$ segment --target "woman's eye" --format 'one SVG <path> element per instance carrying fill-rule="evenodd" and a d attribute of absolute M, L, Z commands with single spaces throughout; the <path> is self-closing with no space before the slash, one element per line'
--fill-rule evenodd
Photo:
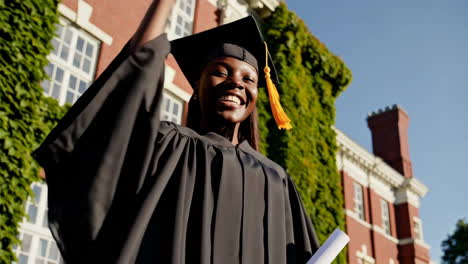
<path fill-rule="evenodd" d="M 223 77 L 227 76 L 227 73 L 226 73 L 222 71 L 214 71 L 214 75 L 219 77 Z"/>
<path fill-rule="evenodd" d="M 254 83 L 254 82 L 253 78 L 248 77 L 244 77 L 244 81 L 252 83 Z"/>

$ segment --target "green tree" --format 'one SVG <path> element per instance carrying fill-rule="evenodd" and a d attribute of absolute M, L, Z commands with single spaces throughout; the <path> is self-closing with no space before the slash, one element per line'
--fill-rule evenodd
<path fill-rule="evenodd" d="M 46 57 L 52 49 L 50 42 L 54 35 L 54 26 L 58 21 L 58 15 L 57 10 L 58 0 L 0 0 L 0 7 L 0 153 L 0 263 L 11 263 L 15 258 L 12 247 L 19 242 L 17 238 L 19 225 L 25 216 L 24 209 L 25 202 L 32 193 L 30 187 L 32 182 L 40 180 L 38 174 L 39 167 L 34 161 L 30 154 L 65 111 L 54 99 L 44 97 L 40 82 L 47 77 L 43 69 L 48 62 Z"/>
<path fill-rule="evenodd" d="M 265 37 L 269 45 L 269 49 L 279 73 L 280 84 L 278 88 L 284 109 L 293 122 L 293 129 L 287 132 L 278 130 L 269 111 L 269 104 L 265 89 L 259 89 L 259 124 L 262 141 L 261 148 L 262 152 L 270 158 L 284 167 L 292 177 L 302 197 L 306 209 L 310 215 L 317 232 L 319 240 L 322 244 L 335 228 L 345 229 L 344 202 L 341 185 L 341 178 L 336 165 L 336 135 L 332 127 L 335 122 L 335 100 L 351 81 L 352 77 L 351 73 L 341 59 L 333 54 L 316 38 L 312 35 L 302 20 L 294 13 L 288 10 L 285 4 L 281 4 L 270 17 L 265 19 L 263 28 Z M 346 263 L 345 252 L 337 258 L 336 263 Z"/>
<path fill-rule="evenodd" d="M 468 264 L 468 223 L 463 219 L 461 219 L 457 222 L 455 230 L 452 234 L 448 235 L 447 239 L 442 242 L 442 249 L 444 253 L 442 257 L 442 262 L 446 264 Z"/>

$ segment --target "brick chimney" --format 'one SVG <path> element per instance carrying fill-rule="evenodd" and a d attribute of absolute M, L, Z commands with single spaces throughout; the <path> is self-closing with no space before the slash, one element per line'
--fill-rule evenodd
<path fill-rule="evenodd" d="M 367 120 L 368 126 L 371 130 L 372 138 L 373 152 L 375 155 L 380 157 L 388 164 L 403 175 L 409 178 L 413 176 L 412 167 L 409 153 L 408 134 L 408 128 L 409 118 L 406 112 L 398 105 L 393 105 L 369 114 Z"/>

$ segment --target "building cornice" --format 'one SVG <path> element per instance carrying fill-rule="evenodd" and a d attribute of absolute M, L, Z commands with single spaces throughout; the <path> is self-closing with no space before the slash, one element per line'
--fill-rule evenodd
<path fill-rule="evenodd" d="M 355 165 L 359 167 L 368 174 L 388 184 L 397 191 L 397 203 L 410 202 L 408 198 L 414 194 L 417 196 L 422 197 L 427 193 L 428 189 L 425 185 L 415 178 L 406 178 L 380 158 L 370 153 L 339 130 L 335 128 L 333 128 L 337 135 L 338 155 L 338 163 L 344 166 L 343 159 L 348 159 Z M 344 167 L 338 169 L 346 171 Z M 413 204 L 419 202 L 413 201 Z"/>

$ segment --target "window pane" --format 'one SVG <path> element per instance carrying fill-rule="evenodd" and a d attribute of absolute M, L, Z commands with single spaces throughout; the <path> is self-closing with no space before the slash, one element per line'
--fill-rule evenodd
<path fill-rule="evenodd" d="M 80 80 L 79 91 L 80 93 L 84 93 L 87 88 L 87 83 L 83 81 Z"/>
<path fill-rule="evenodd" d="M 67 28 L 64 39 L 65 42 L 69 44 L 71 43 L 72 36 L 72 32 L 71 29 Z"/>
<path fill-rule="evenodd" d="M 41 86 L 42 86 L 46 94 L 49 94 L 50 82 L 49 80 L 45 80 L 41 82 Z"/>
<path fill-rule="evenodd" d="M 35 203 L 38 204 L 40 202 L 41 196 L 41 190 L 42 190 L 40 186 L 36 185 L 35 185 L 32 190 L 34 194 Z"/>
<path fill-rule="evenodd" d="M 80 68 L 81 64 L 81 58 L 82 58 L 80 54 L 76 53 L 74 57 L 73 64 L 75 67 Z"/>
<path fill-rule="evenodd" d="M 181 35 L 181 30 L 179 26 L 176 26 L 176 28 L 175 32 L 177 35 Z"/>
<path fill-rule="evenodd" d="M 38 254 L 42 257 L 46 257 L 46 253 L 48 244 L 48 241 L 44 239 L 40 239 L 40 241 L 38 249 Z"/>
<path fill-rule="evenodd" d="M 186 30 L 191 31 L 192 30 L 192 26 L 191 23 L 185 22 L 185 26 Z"/>
<path fill-rule="evenodd" d="M 66 102 L 69 103 L 73 103 L 74 101 L 74 95 L 73 93 L 68 91 L 66 97 Z"/>
<path fill-rule="evenodd" d="M 45 261 L 42 259 L 37 259 L 36 257 L 36 261 L 35 264 L 45 264 Z"/>
<path fill-rule="evenodd" d="M 19 259 L 19 264 L 28 264 L 28 256 L 23 254 L 20 254 Z"/>
<path fill-rule="evenodd" d="M 192 12 L 190 7 L 188 5 L 185 10 L 187 14 L 187 15 L 191 15 L 191 11 Z"/>
<path fill-rule="evenodd" d="M 58 249 L 55 243 L 53 241 L 50 246 L 51 246 L 50 248 L 49 255 L 49 259 L 56 260 L 58 259 Z"/>
<path fill-rule="evenodd" d="M 181 25 L 182 25 L 183 21 L 182 17 L 179 15 L 177 17 L 177 23 Z"/>
<path fill-rule="evenodd" d="M 56 84 L 54 84 L 52 92 L 52 97 L 53 97 L 57 99 L 59 99 L 60 89 L 60 85 Z"/>
<path fill-rule="evenodd" d="M 57 55 L 58 53 L 59 46 L 60 44 L 58 40 L 54 38 L 55 39 L 52 39 L 53 50 L 53 54 Z"/>
<path fill-rule="evenodd" d="M 61 68 L 57 67 L 55 76 L 55 80 L 61 83 L 63 80 L 64 72 Z"/>
<path fill-rule="evenodd" d="M 71 90 L 76 90 L 76 85 L 77 79 L 74 75 L 70 74 L 69 81 L 69 87 L 73 89 Z"/>
<path fill-rule="evenodd" d="M 82 52 L 83 51 L 84 43 L 84 39 L 80 37 L 79 38 L 78 36 L 77 41 L 76 49 Z"/>
<path fill-rule="evenodd" d="M 54 64 L 50 63 L 45 67 L 45 71 L 48 76 L 51 77 L 53 72 L 54 66 Z"/>
<path fill-rule="evenodd" d="M 86 56 L 91 57 L 93 56 L 94 47 L 93 46 L 91 43 L 87 43 L 86 50 Z"/>
<path fill-rule="evenodd" d="M 175 103 L 174 102 L 173 109 L 173 113 L 174 115 L 178 115 L 179 109 L 179 105 Z"/>
<path fill-rule="evenodd" d="M 83 69 L 86 73 L 90 73 L 90 67 L 91 61 L 89 59 L 85 58 L 84 60 Z"/>
<path fill-rule="evenodd" d="M 21 248 L 23 252 L 30 252 L 31 245 L 32 239 L 32 235 L 28 234 L 25 233 L 22 240 L 22 246 Z"/>
<path fill-rule="evenodd" d="M 65 60 L 69 59 L 68 58 L 69 52 L 69 48 L 67 46 L 63 45 L 62 48 L 60 55 L 61 58 Z"/>
<path fill-rule="evenodd" d="M 164 101 L 166 101 L 165 106 L 166 104 L 166 111 L 169 112 L 170 110 L 170 99 L 168 98 Z"/>
<path fill-rule="evenodd" d="M 57 23 L 56 28 L 55 32 L 58 38 L 61 38 L 63 31 L 63 26 L 61 24 L 58 24 Z"/>
<path fill-rule="evenodd" d="M 28 213 L 30 220 L 29 218 L 29 222 L 34 223 L 36 222 L 37 214 L 37 206 L 33 205 L 30 205 L 28 208 L 28 210 L 27 215 Z"/>

